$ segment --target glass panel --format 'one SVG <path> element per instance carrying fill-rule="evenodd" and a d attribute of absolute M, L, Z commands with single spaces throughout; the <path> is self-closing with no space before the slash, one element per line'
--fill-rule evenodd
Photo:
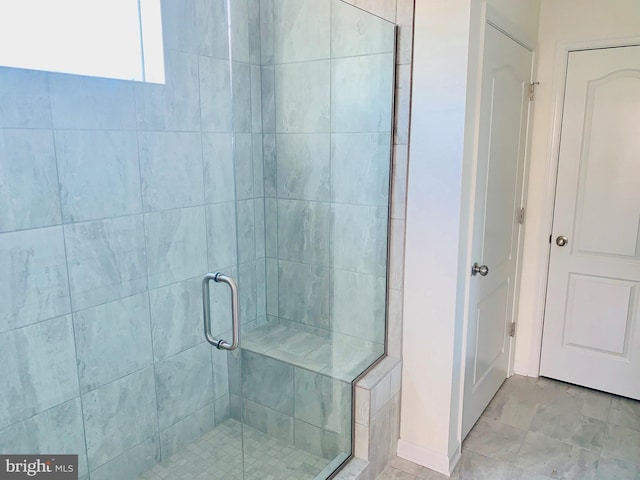
<path fill-rule="evenodd" d="M 256 208 L 256 261 L 260 278 L 256 323 L 244 318 L 241 347 L 245 478 L 328 478 L 352 453 L 352 381 L 385 352 L 387 238 L 392 120 L 395 28 L 392 24 L 338 0 L 273 0 L 273 8 L 262 10 L 260 63 L 261 103 L 251 105 L 262 110 L 261 123 L 262 147 L 260 167 L 264 184 L 253 191 L 260 206 Z M 252 258 L 253 245 L 240 243 L 240 257 Z M 266 456 L 264 445 L 270 445 Z"/>
<path fill-rule="evenodd" d="M 326 478 L 352 453 L 352 381 L 384 352 L 389 177 L 395 34 L 393 25 L 337 0 L 274 0 L 272 8 L 262 8 L 259 0 L 164 0 L 162 6 L 166 86 L 0 67 L 0 269 L 0 362 L 7 366 L 6 387 L 0 391 L 0 453 L 78 454 L 80 479 L 180 479 L 205 473 L 211 478 Z M 204 273 L 222 271 L 237 281 L 240 293 L 241 347 L 233 352 L 219 350 L 204 340 L 201 284 Z M 229 288 L 221 283 L 210 282 L 212 336 L 232 339 Z"/>

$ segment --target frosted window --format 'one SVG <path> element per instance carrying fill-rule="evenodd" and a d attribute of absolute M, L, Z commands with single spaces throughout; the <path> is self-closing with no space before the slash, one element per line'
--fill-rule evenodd
<path fill-rule="evenodd" d="M 164 68 L 160 0 L 0 0 L 0 65 L 11 67 L 160 83 L 164 83 Z"/>

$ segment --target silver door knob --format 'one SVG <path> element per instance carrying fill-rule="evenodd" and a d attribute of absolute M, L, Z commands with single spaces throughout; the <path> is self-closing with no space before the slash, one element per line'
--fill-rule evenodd
<path fill-rule="evenodd" d="M 479 274 L 482 276 L 486 276 L 489 272 L 489 268 L 485 265 L 480 266 L 477 262 L 473 264 L 472 271 L 472 276 Z"/>
<path fill-rule="evenodd" d="M 558 236 L 556 239 L 556 244 L 561 247 L 565 246 L 568 242 L 568 238 L 565 236 Z"/>

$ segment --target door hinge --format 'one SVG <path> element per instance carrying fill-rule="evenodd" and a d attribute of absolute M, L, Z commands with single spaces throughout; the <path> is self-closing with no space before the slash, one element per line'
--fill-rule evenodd
<path fill-rule="evenodd" d="M 524 224 L 525 216 L 525 208 L 521 208 L 519 214 L 518 218 L 518 222 L 520 225 Z"/>
<path fill-rule="evenodd" d="M 515 322 L 512 322 L 510 325 L 510 337 L 514 337 L 515 335 L 515 330 L 516 326 Z"/>
<path fill-rule="evenodd" d="M 538 85 L 541 83 L 539 82 L 533 82 L 529 84 L 528 85 L 529 100 L 530 102 L 534 100 L 535 90 L 536 85 Z"/>

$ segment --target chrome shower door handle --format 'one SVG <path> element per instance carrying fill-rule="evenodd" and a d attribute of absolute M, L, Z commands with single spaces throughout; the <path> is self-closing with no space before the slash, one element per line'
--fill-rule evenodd
<path fill-rule="evenodd" d="M 235 350 L 239 344 L 239 326 L 238 303 L 238 289 L 234 280 L 230 277 L 220 272 L 209 273 L 204 276 L 202 284 L 203 294 L 203 306 L 204 328 L 205 337 L 207 341 L 218 349 L 231 350 Z M 210 305 L 209 284 L 212 279 L 217 283 L 221 282 L 225 283 L 229 286 L 231 291 L 232 323 L 232 342 L 231 344 L 224 340 L 214 338 L 211 331 L 211 316 Z"/>

